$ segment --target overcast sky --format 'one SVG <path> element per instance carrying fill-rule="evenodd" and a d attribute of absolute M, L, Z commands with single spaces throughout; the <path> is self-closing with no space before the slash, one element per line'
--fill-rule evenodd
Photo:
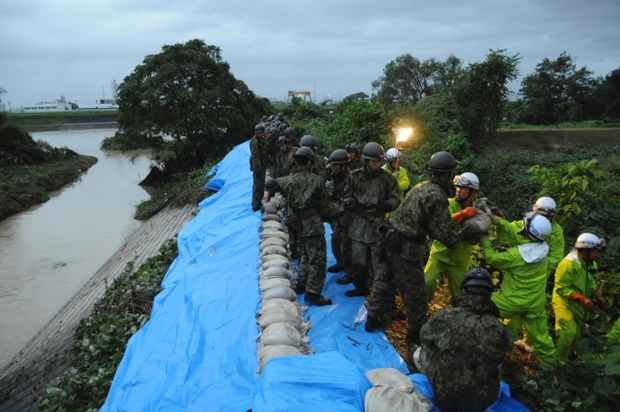
<path fill-rule="evenodd" d="M 482 61 L 489 49 L 505 49 L 509 55 L 519 54 L 522 59 L 519 67 L 521 76 L 531 74 L 544 57 L 555 61 L 564 50 L 575 59 L 578 67 L 586 66 L 601 77 L 620 67 L 620 0 L 414 0 L 136 0 L 3 0 L 0 4 L 0 86 L 8 91 L 0 98 L 14 109 L 44 100 L 53 100 L 61 95 L 83 107 L 94 105 L 96 98 L 111 97 L 111 81 L 121 82 L 147 55 L 159 53 L 163 45 L 181 43 L 197 38 L 221 48 L 223 59 L 229 62 L 234 75 L 260 96 L 272 99 L 286 99 L 287 90 L 309 90 L 318 102 L 329 95 L 336 100 L 360 91 L 371 94 L 371 82 L 381 76 L 385 64 L 406 52 L 421 60 L 433 58 L 444 61 L 451 53 L 468 63 Z"/>

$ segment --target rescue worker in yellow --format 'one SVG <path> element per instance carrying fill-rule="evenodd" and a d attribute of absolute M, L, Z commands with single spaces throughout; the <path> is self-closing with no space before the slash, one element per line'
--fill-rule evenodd
<path fill-rule="evenodd" d="M 437 240 L 433 240 L 429 258 L 426 265 L 424 274 L 427 294 L 427 302 L 431 301 L 436 291 L 439 278 L 442 274 L 447 276 L 450 294 L 452 298 L 463 294 L 460 286 L 471 265 L 471 255 L 474 245 L 468 241 L 460 241 L 453 250 Z M 454 177 L 453 182 L 456 188 L 455 197 L 448 199 L 448 206 L 452 221 L 452 228 L 455 232 L 460 230 L 458 223 L 462 220 L 476 215 L 476 210 L 472 206 L 473 199 L 479 188 L 479 179 L 474 173 L 466 172 Z"/>
<path fill-rule="evenodd" d="M 386 163 L 381 167 L 394 176 L 397 179 L 401 203 L 404 198 L 406 192 L 410 186 L 410 182 L 406 168 L 399 166 L 402 159 L 402 153 L 396 148 L 390 148 L 385 155 Z M 386 219 L 393 215 L 395 211 L 386 214 Z"/>
<path fill-rule="evenodd" d="M 583 233 L 576 239 L 575 248 L 559 263 L 555 276 L 555 284 L 552 297 L 552 303 L 556 320 L 555 324 L 558 358 L 562 361 L 567 359 L 571 355 L 573 342 L 580 336 L 580 330 L 586 319 L 588 312 L 594 312 L 599 304 L 602 308 L 606 304 L 591 273 L 597 269 L 596 259 L 601 251 L 605 249 L 606 243 L 604 239 L 590 233 Z"/>
<path fill-rule="evenodd" d="M 503 271 L 503 278 L 500 290 L 494 293 L 492 299 L 498 308 L 502 318 L 509 319 L 516 317 L 521 318 L 529 340 L 542 367 L 548 369 L 556 366 L 556 351 L 548 329 L 545 305 L 546 297 L 546 284 L 548 272 L 548 264 L 547 255 L 550 247 L 544 242 L 551 232 L 551 224 L 545 217 L 536 212 L 530 212 L 524 219 L 524 227 L 520 234 L 522 241 L 502 253 L 494 250 L 488 237 L 481 239 L 481 243 L 487 263 L 499 270 Z M 516 341 L 513 335 L 511 342 Z"/>

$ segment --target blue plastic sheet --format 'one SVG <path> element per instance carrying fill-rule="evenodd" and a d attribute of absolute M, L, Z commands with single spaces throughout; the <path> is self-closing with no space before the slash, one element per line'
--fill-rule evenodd
<path fill-rule="evenodd" d="M 366 315 L 362 297 L 348 298 L 343 293 L 351 287 L 339 285 L 334 281 L 343 274 L 328 274 L 323 294 L 333 299 L 334 305 L 319 307 L 311 306 L 303 315 L 312 325 L 308 333 L 311 348 L 317 350 L 314 355 L 274 359 L 266 364 L 259 378 L 257 374 L 256 337 L 259 332 L 255 317 L 260 301 L 258 277 L 260 213 L 250 210 L 252 178 L 249 168 L 249 141 L 234 148 L 212 171 L 216 174 L 206 187 L 218 192 L 200 203 L 200 212 L 184 226 L 178 236 L 179 255 L 171 266 L 162 283 L 162 291 L 155 299 L 150 320 L 131 338 L 118 369 L 102 411 L 228 411 L 328 410 L 332 411 L 363 410 L 363 395 L 369 385 L 363 373 L 370 369 L 392 367 L 408 375 L 407 366 L 381 332 L 367 333 L 363 327 Z M 326 225 L 328 244 L 330 232 Z"/>

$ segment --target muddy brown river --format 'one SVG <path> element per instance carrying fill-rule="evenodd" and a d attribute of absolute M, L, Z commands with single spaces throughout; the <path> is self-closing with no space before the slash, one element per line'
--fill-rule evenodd
<path fill-rule="evenodd" d="M 132 218 L 136 205 L 151 196 L 137 183 L 148 174 L 150 161 L 146 153 L 127 153 L 99 150 L 101 139 L 113 134 L 116 130 L 85 130 L 30 133 L 35 140 L 44 140 L 56 147 L 67 147 L 79 153 L 97 157 L 98 161 L 77 181 L 52 194 L 49 201 L 0 222 L 0 368 L 6 365 L 46 324 L 122 245 L 142 223 Z"/>

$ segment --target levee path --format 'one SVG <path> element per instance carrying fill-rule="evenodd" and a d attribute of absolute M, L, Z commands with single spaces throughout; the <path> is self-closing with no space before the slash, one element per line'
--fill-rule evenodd
<path fill-rule="evenodd" d="M 62 355 L 72 344 L 74 331 L 81 319 L 90 313 L 95 303 L 104 295 L 107 288 L 125 269 L 128 263 L 132 263 L 136 269 L 147 259 L 157 254 L 162 243 L 175 236 L 193 216 L 196 206 L 187 206 L 183 208 L 165 209 L 144 223 L 114 255 L 104 264 L 90 280 L 61 310 L 19 353 L 9 364 L 0 370 L 0 411 L 37 411 L 32 395 L 43 388 L 45 375 L 57 376 L 68 367 L 62 363 Z M 46 368 L 48 361 L 55 361 L 51 370 Z M 18 322 L 19 314 L 13 314 Z"/>

